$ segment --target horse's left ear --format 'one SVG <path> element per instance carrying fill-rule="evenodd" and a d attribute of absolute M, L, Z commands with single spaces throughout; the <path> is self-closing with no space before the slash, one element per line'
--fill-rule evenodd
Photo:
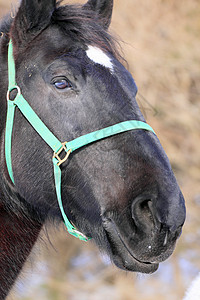
<path fill-rule="evenodd" d="M 95 11 L 98 16 L 99 19 L 105 29 L 108 29 L 109 26 L 111 21 L 113 6 L 113 0 L 88 0 L 88 2 L 82 7 L 85 9 L 89 9 Z"/>
<path fill-rule="evenodd" d="M 11 36 L 19 48 L 24 46 L 28 42 L 41 32 L 50 22 L 51 17 L 54 10 L 56 6 L 56 0 L 22 0 L 15 18 L 12 27 Z"/>

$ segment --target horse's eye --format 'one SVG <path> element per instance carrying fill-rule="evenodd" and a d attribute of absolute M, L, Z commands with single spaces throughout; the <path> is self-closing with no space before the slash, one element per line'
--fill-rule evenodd
<path fill-rule="evenodd" d="M 54 81 L 54 83 L 53 83 L 56 88 L 59 89 L 68 89 L 72 88 L 72 85 L 68 80 L 64 79 L 56 79 L 58 80 Z"/>

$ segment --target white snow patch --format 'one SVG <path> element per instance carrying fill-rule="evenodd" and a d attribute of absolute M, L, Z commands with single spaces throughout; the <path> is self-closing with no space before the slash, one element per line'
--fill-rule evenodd
<path fill-rule="evenodd" d="M 199 300 L 200 298 L 200 272 L 199 274 L 194 280 L 186 293 L 185 298 L 184 296 L 183 300 Z"/>

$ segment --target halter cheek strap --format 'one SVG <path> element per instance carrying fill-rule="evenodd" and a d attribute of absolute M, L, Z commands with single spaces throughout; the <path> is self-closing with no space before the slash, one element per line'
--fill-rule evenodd
<path fill-rule="evenodd" d="M 33 127 L 54 152 L 52 160 L 54 169 L 54 174 L 56 193 L 59 206 L 63 219 L 69 233 L 83 241 L 87 241 L 90 239 L 80 232 L 71 224 L 66 215 L 63 207 L 61 195 L 61 171 L 60 167 L 69 157 L 70 153 L 84 146 L 102 139 L 124 132 L 137 129 L 143 129 L 155 133 L 151 127 L 144 122 L 133 120 L 122 122 L 108 127 L 79 137 L 69 142 L 60 142 L 41 120 L 24 98 L 19 87 L 17 86 L 15 78 L 15 64 L 13 56 L 13 52 L 12 41 L 10 41 L 8 51 L 8 78 L 7 107 L 7 114 L 5 136 L 5 155 L 8 172 L 13 184 L 15 184 L 12 168 L 12 159 L 11 155 L 12 145 L 12 132 L 14 120 L 15 108 L 17 107 Z M 10 92 L 15 89 L 17 90 L 17 94 L 14 100 L 10 100 Z M 65 153 L 64 158 L 60 158 L 61 154 Z"/>

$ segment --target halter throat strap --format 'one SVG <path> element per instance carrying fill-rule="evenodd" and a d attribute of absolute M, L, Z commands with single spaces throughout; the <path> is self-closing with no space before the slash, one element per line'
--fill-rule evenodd
<path fill-rule="evenodd" d="M 142 129 L 155 133 L 153 129 L 149 125 L 144 122 L 133 120 L 122 122 L 87 134 L 79 137 L 69 142 L 61 142 L 47 127 L 34 111 L 29 104 L 24 98 L 19 87 L 16 83 L 15 68 L 15 64 L 13 54 L 13 49 L 12 42 L 10 39 L 8 50 L 8 81 L 7 104 L 7 114 L 5 134 L 5 156 L 8 173 L 13 183 L 15 185 L 12 167 L 12 135 L 14 120 L 15 108 L 17 107 L 32 126 L 53 151 L 53 155 L 52 162 L 53 162 L 55 186 L 58 203 L 65 225 L 69 233 L 83 241 L 87 241 L 90 239 L 76 229 L 70 222 L 65 213 L 62 202 L 61 193 L 61 171 L 60 167 L 69 157 L 70 153 L 89 144 L 111 136 L 131 130 Z M 10 92 L 15 89 L 17 90 L 17 94 L 14 100 L 10 100 Z M 65 153 L 64 158 L 61 158 L 61 153 Z"/>

